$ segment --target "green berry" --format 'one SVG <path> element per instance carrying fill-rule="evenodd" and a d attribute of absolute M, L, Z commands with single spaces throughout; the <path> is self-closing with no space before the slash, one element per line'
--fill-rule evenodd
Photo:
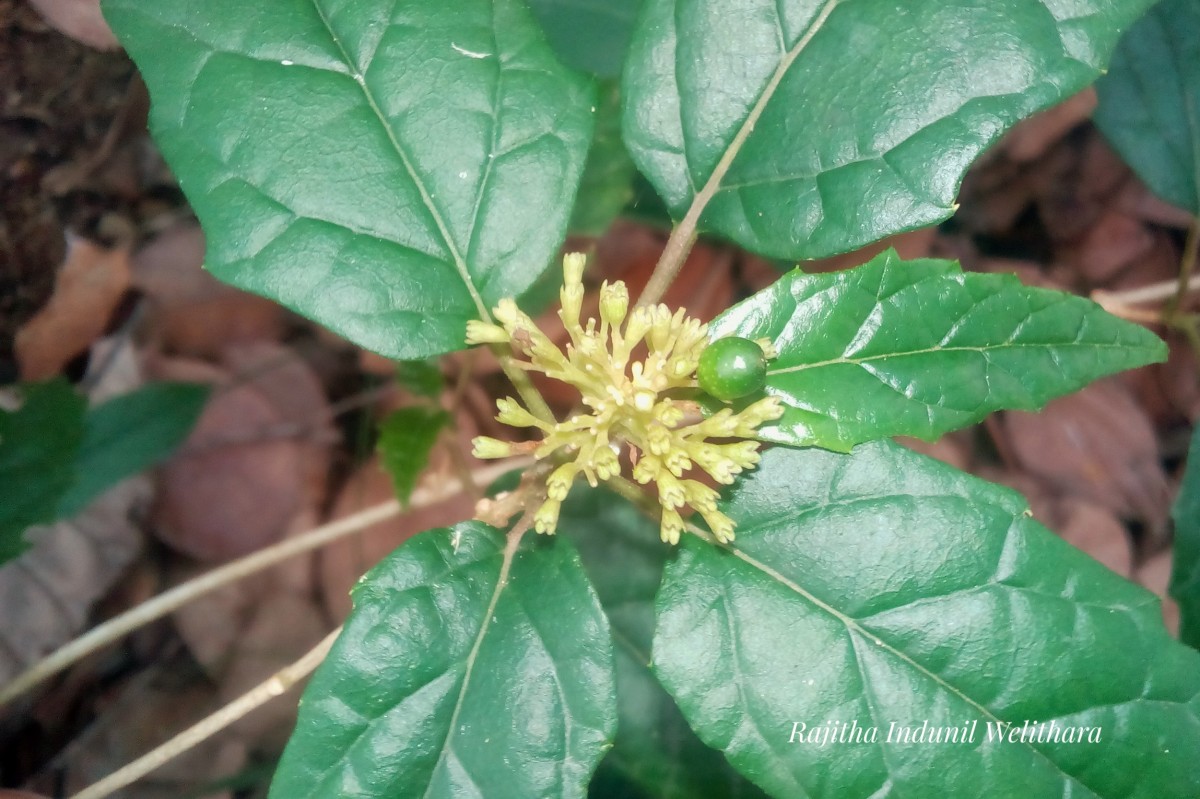
<path fill-rule="evenodd" d="M 739 337 L 725 337 L 710 343 L 700 357 L 697 373 L 698 382 L 701 389 L 716 398 L 726 402 L 759 392 L 765 387 L 766 373 L 766 359 L 760 346 L 754 341 Z"/>

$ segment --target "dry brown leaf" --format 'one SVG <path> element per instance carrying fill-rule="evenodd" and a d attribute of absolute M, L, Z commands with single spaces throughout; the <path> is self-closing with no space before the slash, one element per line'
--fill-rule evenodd
<path fill-rule="evenodd" d="M 1114 208 L 1142 220 L 1161 226 L 1178 229 L 1186 229 L 1191 225 L 1193 218 L 1191 213 L 1181 208 L 1169 204 L 1151 192 L 1140 180 L 1131 179 L 1124 184 L 1114 200 Z"/>
<path fill-rule="evenodd" d="M 255 604 L 262 600 L 265 592 L 275 588 L 274 581 L 260 574 L 248 579 L 240 580 L 194 598 L 171 616 L 178 633 L 197 662 L 212 679 L 218 680 L 228 666 L 232 651 L 253 611 Z M 180 573 L 181 581 L 198 575 L 208 569 L 193 567 Z"/>
<path fill-rule="evenodd" d="M 253 577 L 236 581 L 197 597 L 174 613 L 172 617 L 177 631 L 197 661 L 215 681 L 220 682 L 235 659 L 234 649 L 245 634 L 245 629 L 256 615 L 258 606 L 274 595 L 283 594 L 310 597 L 314 592 L 313 553 L 304 553 L 290 558 L 271 568 L 257 572 Z M 312 509 L 301 512 L 293 521 L 287 537 L 294 537 L 317 527 L 316 513 Z M 180 572 L 177 581 L 189 579 L 206 570 L 193 564 Z"/>
<path fill-rule="evenodd" d="M 281 424 L 282 416 L 254 385 L 236 385 L 215 391 L 182 449 L 164 465 L 155 515 L 156 534 L 174 548 L 200 560 L 221 561 L 242 555 L 278 540 L 301 508 L 304 498 L 305 471 L 302 463 L 303 445 L 287 438 L 264 438 L 263 432 Z"/>
<path fill-rule="evenodd" d="M 100 50 L 112 50 L 119 46 L 118 42 L 101 13 L 99 0 L 29 0 L 30 4 L 48 24 L 60 32 L 81 43 Z"/>
<path fill-rule="evenodd" d="M 950 465 L 963 471 L 970 471 L 972 462 L 969 443 L 962 434 L 950 434 L 942 437 L 933 442 L 927 442 L 917 438 L 902 436 L 895 437 L 896 442 L 912 450 Z"/>
<path fill-rule="evenodd" d="M 86 350 L 102 336 L 114 311 L 130 285 L 131 275 L 127 251 L 123 248 L 105 249 L 82 239 L 73 239 L 69 245 L 67 256 L 56 278 L 54 292 L 47 304 L 15 334 L 14 347 L 22 378 L 29 381 L 44 380 L 59 374 L 67 363 Z"/>
<path fill-rule="evenodd" d="M 0 684 L 84 630 L 95 605 L 125 573 L 143 547 L 144 535 L 140 522 L 151 503 L 152 485 L 147 476 L 137 476 L 122 482 L 98 498 L 75 518 L 31 531 L 32 549 L 0 568 L 0 608 L 21 608 L 21 613 L 0 614 Z M 106 338 L 94 346 L 90 377 L 97 380 L 88 395 L 94 403 L 135 389 L 143 380 L 133 347 Z M 102 374 L 95 369 L 101 363 L 104 367 Z"/>
<path fill-rule="evenodd" d="M 104 707 L 97 719 L 25 787 L 45 791 L 63 790 L 72 794 L 108 775 L 160 744 L 175 733 L 195 723 L 218 707 L 217 691 L 194 665 L 177 658 L 151 667 L 126 684 L 112 703 Z M 175 799 L 198 786 L 237 772 L 246 762 L 247 745 L 233 736 L 224 733 L 204 741 L 120 792 L 121 799 Z M 211 795 L 228 799 L 233 794 L 226 792 Z M 60 778 L 66 783 L 60 790 L 55 784 Z"/>
<path fill-rule="evenodd" d="M 1063 497 L 1053 504 L 1049 526 L 1069 543 L 1086 553 L 1118 574 L 1128 577 L 1132 574 L 1132 546 L 1127 529 L 1110 511 L 1086 500 L 1075 497 Z"/>
<path fill-rule="evenodd" d="M 220 283 L 202 268 L 205 245 L 203 233 L 196 224 L 185 224 L 169 229 L 139 250 L 133 257 L 133 284 L 154 301 L 147 323 L 153 335 L 159 336 L 165 349 L 179 354 L 216 359 L 232 344 L 280 339 L 284 332 L 285 311 L 275 303 Z"/>
<path fill-rule="evenodd" d="M 1187 344 L 1172 337 L 1168 339 L 1169 349 L 1168 362 L 1155 366 L 1155 373 L 1160 381 L 1165 395 L 1177 413 L 1188 422 L 1195 423 L 1200 417 L 1200 376 L 1195 355 Z"/>
<path fill-rule="evenodd" d="M 1079 242 L 1066 253 L 1065 260 L 1085 278 L 1089 286 L 1102 286 L 1113 280 L 1126 268 L 1148 256 L 1156 246 L 1155 238 L 1143 222 L 1120 212 L 1111 210 L 1103 213 L 1089 229 Z"/>
<path fill-rule="evenodd" d="M 1005 416 L 1003 426 L 1013 454 L 1024 469 L 1058 491 L 1084 497 L 1120 516 L 1143 521 L 1153 534 L 1164 532 L 1170 489 L 1160 461 L 1157 441 L 1148 416 L 1120 381 L 1110 378 L 1093 384 L 1078 393 L 1053 401 L 1040 413 L 1009 412 Z"/>
<path fill-rule="evenodd" d="M 1168 589 L 1172 568 L 1172 559 L 1170 550 L 1164 550 L 1140 565 L 1135 574 L 1135 581 L 1159 596 L 1162 601 L 1162 613 L 1165 626 L 1176 637 L 1179 633 L 1180 611 L 1177 603 L 1169 596 Z"/>
<path fill-rule="evenodd" d="M 20 610 L 0 614 L 0 684 L 4 683 L 45 655 L 70 640 L 87 626 L 92 606 L 114 585 L 143 547 L 143 534 L 134 521 L 151 501 L 150 479 L 140 476 L 126 480 L 104 494 L 75 519 L 31 531 L 32 548 L 18 558 L 0 567 L 0 608 Z"/>
<path fill-rule="evenodd" d="M 1097 97 L 1094 89 L 1090 87 L 1059 104 L 1020 122 L 1005 135 L 999 146 L 1007 157 L 1018 164 L 1035 161 L 1072 129 L 1089 119 L 1097 104 Z"/>
<path fill-rule="evenodd" d="M 954 218 L 968 230 L 979 233 L 996 233 L 1010 230 L 1022 213 L 1033 203 L 1035 195 L 1033 178 L 1018 165 L 997 154 L 967 173 L 960 194 L 963 202 Z M 989 153 L 999 153 L 995 149 Z"/>
<path fill-rule="evenodd" d="M 1121 271 L 1104 287 L 1111 291 L 1120 291 L 1138 288 L 1164 281 L 1174 281 L 1178 275 L 1180 260 L 1180 250 L 1172 240 L 1171 234 L 1164 230 L 1144 226 L 1152 242 L 1151 247 L 1139 257 L 1130 263 L 1128 268 Z"/>
<path fill-rule="evenodd" d="M 1112 204 L 1112 197 L 1129 175 L 1128 169 L 1112 152 L 1095 133 L 1091 132 L 1082 144 L 1070 139 L 1062 141 L 1036 163 L 1030 165 L 1028 176 L 1036 196 L 1037 213 L 1050 239 L 1055 242 L 1076 243 L 1099 223 L 1099 218 Z"/>
<path fill-rule="evenodd" d="M 1056 494 L 1046 483 L 1022 471 L 1002 467 L 988 466 L 981 466 L 973 472 L 980 478 L 1011 488 L 1021 494 L 1029 505 L 1033 517 L 1046 526 L 1051 526 L 1054 515 L 1054 506 L 1058 498 Z"/>
<path fill-rule="evenodd" d="M 324 499 L 330 460 L 330 445 L 339 442 L 339 436 L 332 424 L 328 399 L 319 380 L 307 363 L 291 349 L 269 341 L 258 341 L 229 346 L 225 351 L 223 362 L 241 381 L 246 381 L 266 397 L 282 419 L 277 434 L 288 436 L 303 444 L 305 451 L 302 460 L 305 471 L 307 493 L 315 503 Z"/>
<path fill-rule="evenodd" d="M 219 682 L 219 696 L 224 703 L 231 701 L 299 658 L 314 647 L 331 629 L 319 607 L 310 597 L 284 590 L 271 593 L 255 608 L 231 652 L 230 662 Z M 290 698 L 271 703 L 232 726 L 231 730 L 245 740 L 269 748 L 282 748 L 296 719 L 298 686 L 289 694 Z"/>
<path fill-rule="evenodd" d="M 1064 286 L 1049 275 L 1036 262 L 1028 260 L 990 257 L 980 257 L 964 262 L 964 266 L 972 271 L 1002 274 L 1014 274 L 1024 285 L 1049 289 L 1064 290 Z"/>

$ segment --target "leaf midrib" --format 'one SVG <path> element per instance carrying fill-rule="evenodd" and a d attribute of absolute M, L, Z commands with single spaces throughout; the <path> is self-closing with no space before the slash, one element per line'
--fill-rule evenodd
<path fill-rule="evenodd" d="M 470 685 L 474 667 L 484 640 L 489 632 L 500 597 L 507 586 L 510 572 L 523 532 L 515 535 L 509 534 L 502 554 L 503 558 L 497 580 L 479 630 L 465 661 L 462 682 L 447 728 L 446 735 L 439 750 L 438 757 L 429 773 L 429 781 L 421 799 L 429 799 L 434 783 L 434 777 L 452 748 L 451 744 L 465 702 L 465 698 Z"/>
<path fill-rule="evenodd" d="M 1132 345 L 1081 342 L 1077 341 L 1057 344 L 1008 342 L 992 346 L 973 347 L 965 346 L 933 347 L 872 355 L 859 358 L 844 356 L 819 362 L 766 370 L 768 376 L 794 373 L 811 369 L 843 364 L 860 365 L 886 359 L 907 357 L 937 353 L 966 352 L 986 353 L 1001 350 L 1026 348 L 1044 350 L 1052 350 L 1071 347 L 1078 347 L 1092 349 L 1110 349 L 1126 351 L 1137 349 L 1152 350 L 1152 347 L 1139 347 Z"/>
<path fill-rule="evenodd" d="M 875 643 L 880 648 L 890 653 L 933 682 L 969 705 L 987 718 L 1002 724 L 1009 723 L 995 715 L 985 706 L 977 702 L 969 696 L 878 635 L 870 632 L 860 625 L 857 620 L 845 614 L 812 594 L 780 572 L 754 558 L 733 544 L 720 545 L 743 562 L 796 593 L 816 607 L 830 614 L 845 626 L 847 630 Z M 1024 747 L 1050 764 L 1056 771 L 1094 795 L 1100 795 L 1074 775 L 1067 772 L 1054 760 L 1028 742 L 1022 741 Z M 690 528 L 692 532 L 701 532 L 694 528 Z M 702 534 L 701 538 L 708 538 L 707 534 Z"/>
<path fill-rule="evenodd" d="M 694 196 L 680 227 L 695 226 L 706 207 L 721 188 L 721 183 L 790 68 L 798 57 L 824 25 L 830 14 L 845 0 L 826 0 L 811 21 L 808 28 L 791 49 L 787 50 L 764 88 L 721 156 L 705 184 Z M 683 151 L 687 150 L 686 131 L 683 135 Z M 691 183 L 691 172 L 684 167 Z M 781 26 L 784 20 L 779 15 L 778 21 Z"/>
<path fill-rule="evenodd" d="M 319 0 L 310 0 L 330 39 L 336 48 L 347 68 L 349 75 L 359 87 L 367 104 L 383 128 L 389 141 L 419 193 L 423 205 L 434 221 L 454 265 L 465 285 L 475 305 L 480 319 L 490 321 L 491 317 L 464 259 L 457 246 L 441 213 L 392 127 L 384 115 L 380 106 L 365 81 L 365 77 L 357 67 L 334 30 Z"/>

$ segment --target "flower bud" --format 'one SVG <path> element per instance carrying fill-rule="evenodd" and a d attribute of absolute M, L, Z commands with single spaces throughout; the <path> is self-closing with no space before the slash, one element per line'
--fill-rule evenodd
<path fill-rule="evenodd" d="M 568 463 L 560 466 L 553 471 L 547 481 L 547 492 L 549 497 L 560 502 L 566 498 L 575 475 L 579 470 L 576 463 Z"/>
<path fill-rule="evenodd" d="M 612 327 L 618 326 L 625 320 L 629 304 L 629 298 L 628 291 L 624 283 L 620 281 L 610 285 L 606 282 L 601 286 L 600 297 L 600 312 L 602 320 Z"/>
<path fill-rule="evenodd" d="M 662 510 L 660 526 L 660 535 L 662 540 L 667 543 L 674 545 L 679 543 L 680 536 L 684 528 L 684 523 L 679 513 L 674 508 L 664 507 Z"/>
<path fill-rule="evenodd" d="M 535 514 L 534 519 L 534 526 L 537 533 L 544 534 L 554 534 L 559 516 L 561 504 L 558 500 L 548 499 L 539 508 Z"/>
<path fill-rule="evenodd" d="M 548 426 L 510 398 L 497 399 L 498 414 L 495 419 L 504 424 L 515 427 L 536 427 L 544 429 Z"/>
<path fill-rule="evenodd" d="M 497 459 L 509 457 L 513 454 L 513 448 L 511 443 L 485 436 L 478 436 L 472 440 L 472 454 L 479 459 Z"/>
<path fill-rule="evenodd" d="M 581 285 L 582 281 L 582 277 L 587 258 L 586 253 L 567 253 L 563 258 L 564 286 Z"/>
<path fill-rule="evenodd" d="M 508 343 L 510 339 L 509 333 L 499 326 L 477 320 L 472 320 L 467 322 L 466 333 L 466 344 L 471 345 L 498 343 Z"/>

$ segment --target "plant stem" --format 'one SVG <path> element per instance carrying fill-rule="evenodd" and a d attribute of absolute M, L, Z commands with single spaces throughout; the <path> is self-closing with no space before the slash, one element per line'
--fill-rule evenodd
<path fill-rule="evenodd" d="M 637 301 L 637 305 L 642 306 L 653 305 L 661 300 L 666 291 L 678 275 L 697 237 L 697 225 L 704 206 L 711 197 L 705 198 L 701 205 L 701 195 L 697 195 L 683 220 L 674 228 L 650 278 Z"/>
<path fill-rule="evenodd" d="M 71 799 L 104 799 L 150 773 L 276 697 L 280 696 L 306 677 L 323 661 L 341 630 L 340 626 L 329 634 L 315 647 L 298 660 L 282 669 L 241 696 L 149 752 L 74 795 Z"/>
<path fill-rule="evenodd" d="M 1168 307 L 1168 317 L 1172 316 L 1178 312 L 1188 292 L 1197 259 L 1197 254 L 1200 249 L 1200 217 L 1195 217 L 1189 227 L 1182 254 L 1177 287 L 1174 297 Z"/>
<path fill-rule="evenodd" d="M 442 440 L 447 449 L 452 467 L 457 474 L 471 500 L 476 503 L 484 494 L 475 481 L 465 455 L 459 444 L 459 414 L 466 391 L 472 377 L 473 367 L 477 359 L 478 349 L 469 349 L 464 355 L 447 408 L 449 423 L 448 435 L 443 435 Z"/>
<path fill-rule="evenodd" d="M 210 571 L 148 600 L 94 628 L 36 663 L 0 689 L 0 705 L 5 704 L 41 682 L 62 671 L 90 654 L 135 630 L 172 612 L 199 596 L 297 555 L 318 548 L 399 514 L 402 508 L 397 501 L 391 500 L 371 507 L 343 519 L 321 526 L 294 538 L 290 538 Z M 464 491 L 459 480 L 446 480 L 433 489 L 417 489 L 408 506 L 410 510 L 434 504 Z M 518 458 L 495 463 L 477 471 L 474 475 L 478 483 L 488 483 L 509 471 L 531 463 L 528 458 Z"/>
<path fill-rule="evenodd" d="M 671 234 L 663 253 L 637 303 L 643 306 L 659 302 L 681 268 L 696 238 L 698 225 L 703 212 L 720 187 L 722 181 L 761 117 L 791 65 L 820 29 L 841 0 L 825 0 L 806 31 L 784 55 L 773 74 L 727 147 L 702 188 L 694 197 L 683 219 Z"/>
<path fill-rule="evenodd" d="M 518 393 L 528 410 L 541 420 L 552 425 L 557 421 L 548 405 L 526 372 L 517 365 L 514 358 L 506 349 L 504 345 L 497 344 L 490 346 L 502 369 Z"/>

